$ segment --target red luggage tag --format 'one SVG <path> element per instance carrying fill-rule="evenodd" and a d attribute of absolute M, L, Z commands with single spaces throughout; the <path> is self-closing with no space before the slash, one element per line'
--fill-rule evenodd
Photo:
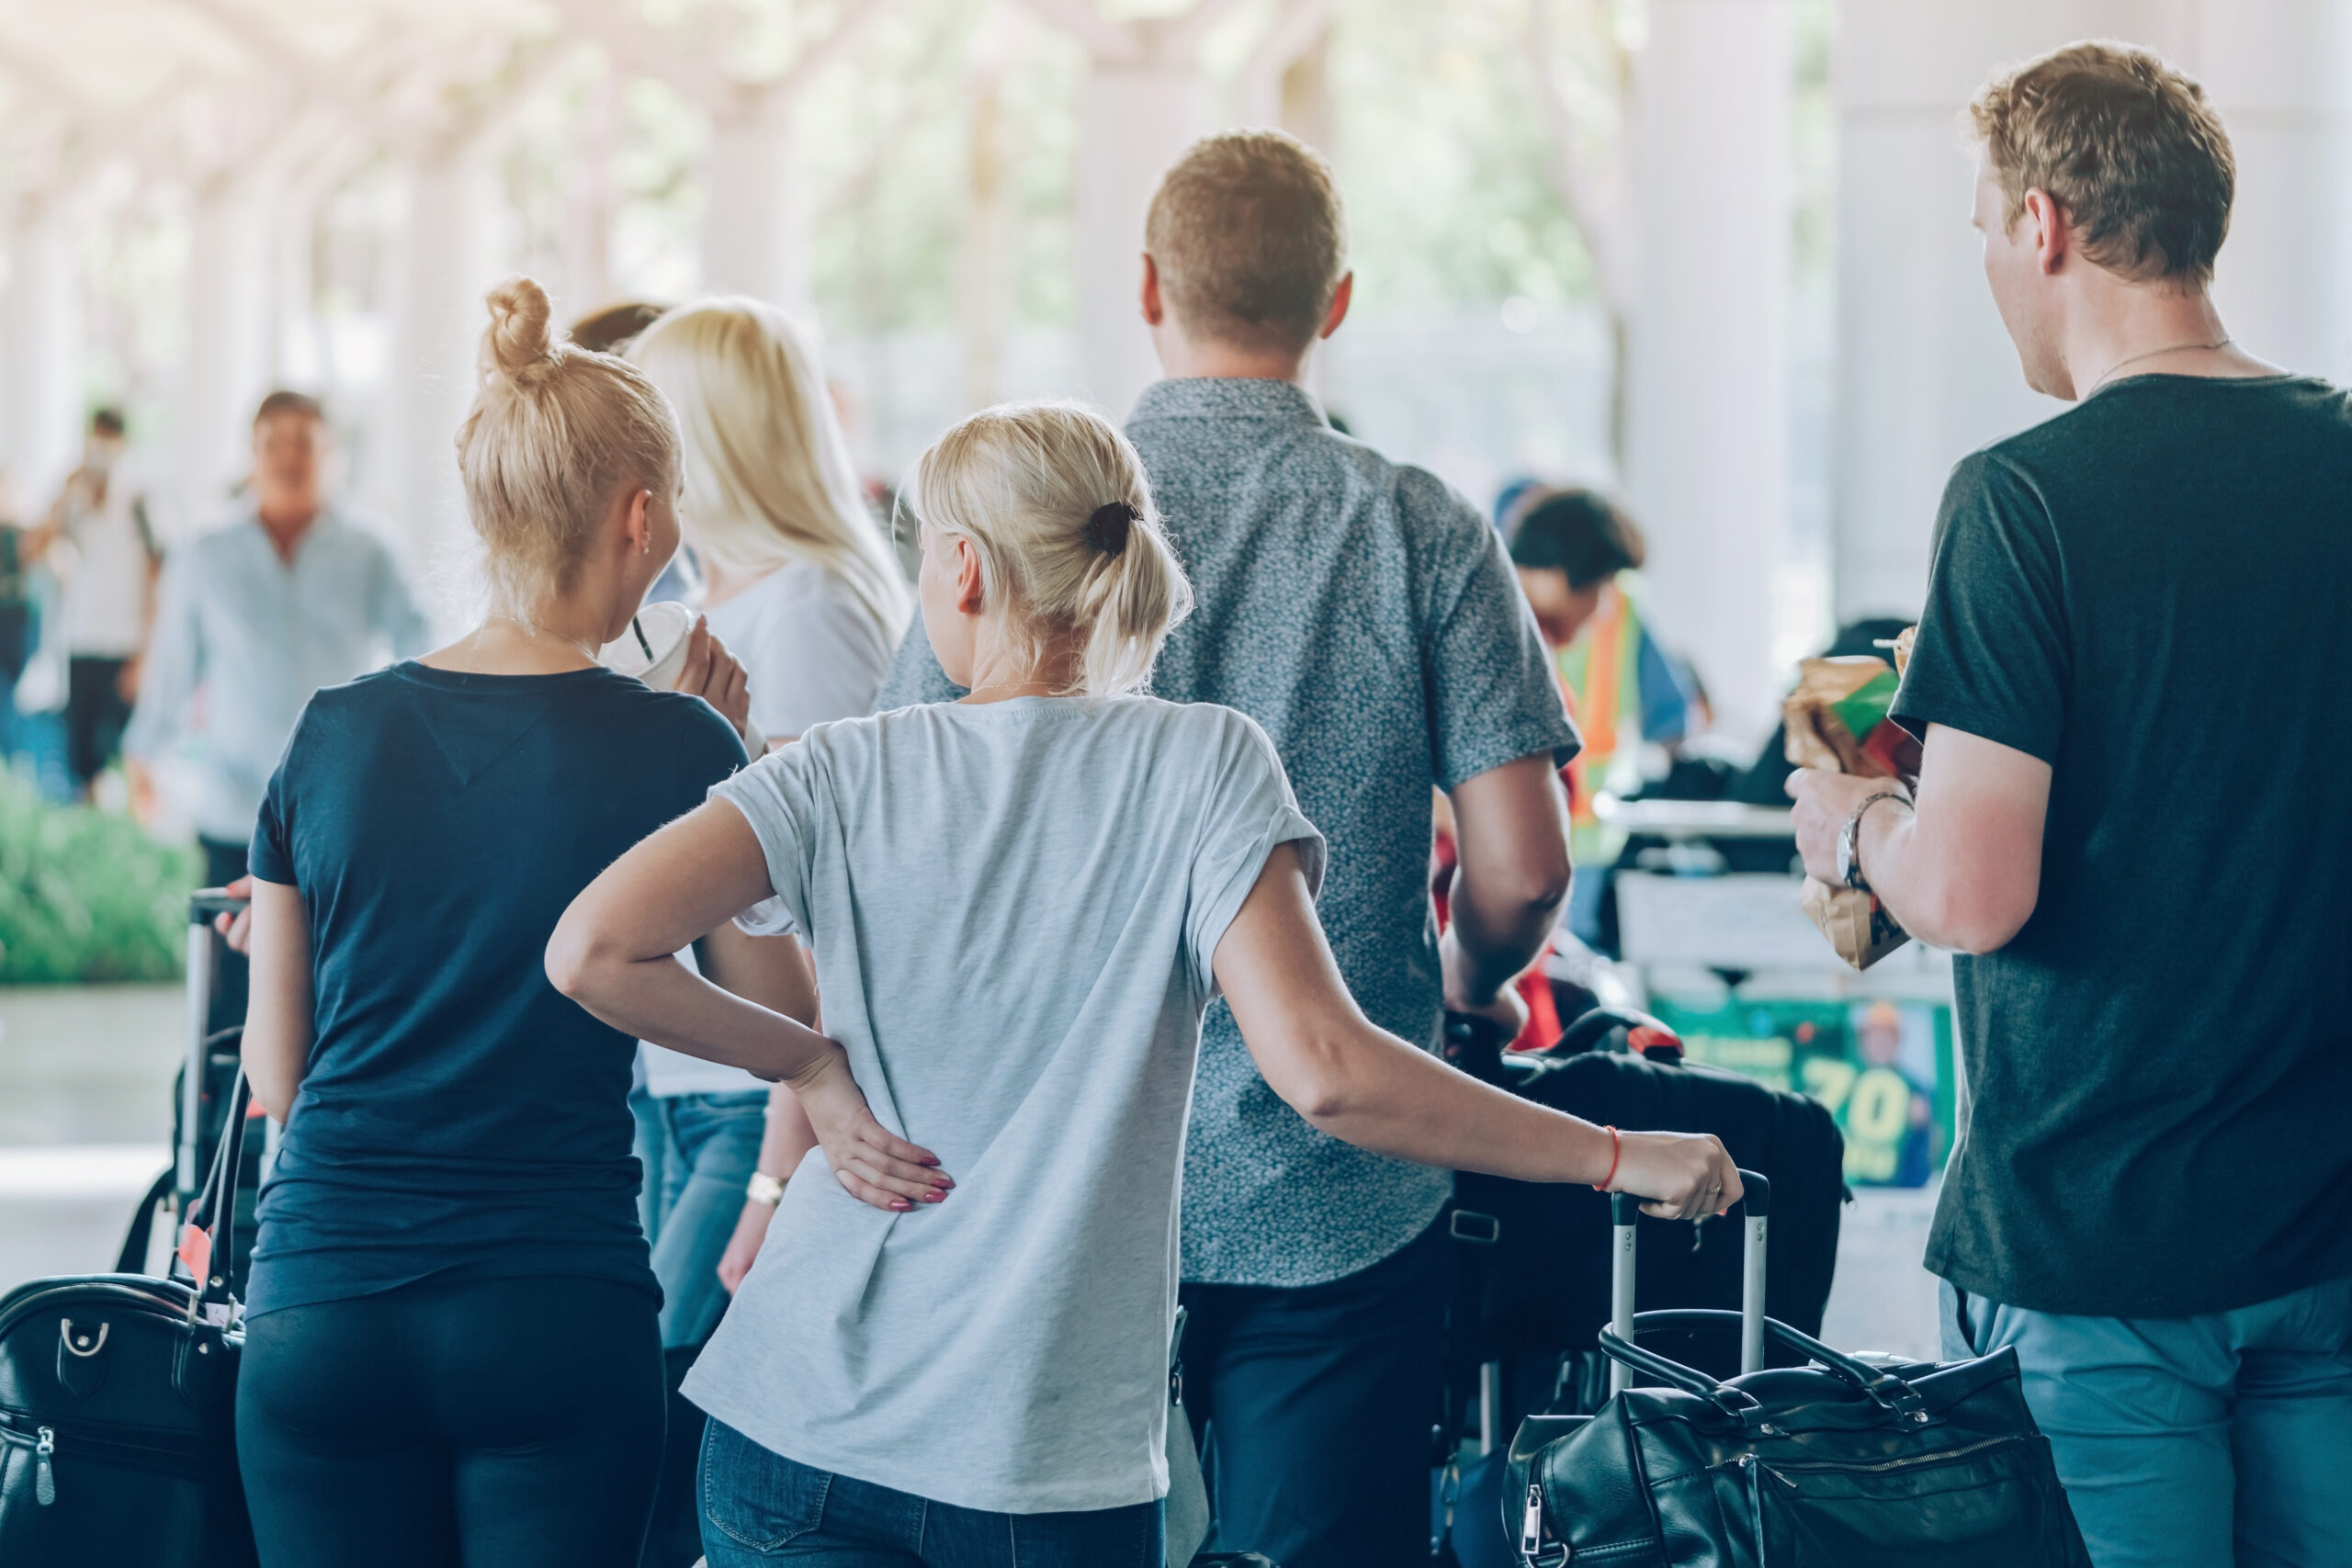
<path fill-rule="evenodd" d="M 1681 1040 L 1664 1029 L 1646 1026 L 1637 1026 L 1628 1032 L 1628 1043 L 1634 1053 L 1648 1059 L 1679 1063 L 1686 1054 Z"/>
<path fill-rule="evenodd" d="M 208 1279 L 212 1239 L 208 1229 L 190 1224 L 183 1226 L 175 1255 L 187 1268 L 200 1292 Z"/>

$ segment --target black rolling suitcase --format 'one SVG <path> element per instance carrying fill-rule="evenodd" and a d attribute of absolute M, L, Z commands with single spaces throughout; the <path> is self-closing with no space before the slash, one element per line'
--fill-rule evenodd
<path fill-rule="evenodd" d="M 251 1568 L 255 1555 L 236 1464 L 233 1425 L 235 1384 L 242 1334 L 224 1260 L 236 1253 L 235 1204 L 246 1097 L 241 1079 L 232 1089 L 220 1141 L 192 1203 L 177 1256 L 193 1272 L 186 1279 L 122 1272 L 34 1280 L 0 1298 L 0 1563 L 24 1568 Z"/>
<path fill-rule="evenodd" d="M 1751 1194 L 1744 1224 L 1747 1289 L 1739 1313 L 1634 1310 L 1637 1199 L 1612 1197 L 1612 1321 L 1600 1335 L 1616 1390 L 1599 1414 L 1531 1416 L 1510 1447 L 1499 1528 L 1523 1568 L 1606 1563 L 1615 1568 L 2091 1568 L 2044 1439 L 2025 1404 L 2014 1350 L 1948 1365 L 1890 1370 L 1847 1356 L 1764 1314 L 1760 1286 L 1774 1189 L 1744 1171 Z M 1711 1324 L 1719 1319 L 1740 1345 L 1741 1373 L 1720 1380 L 1636 1342 Z M 1766 1367 L 1768 1345 L 1798 1358 L 1797 1366 Z"/>
<path fill-rule="evenodd" d="M 1763 1172 L 1774 1185 L 1777 1236 L 1765 1289 L 1770 1314 L 1807 1333 L 1818 1333 L 1834 1274 L 1843 1187 L 1843 1140 L 1829 1111 L 1808 1096 L 1774 1089 L 1738 1074 L 1685 1061 L 1669 1030 L 1639 1013 L 1601 1010 L 1577 1019 L 1550 1052 L 1506 1054 L 1499 1032 L 1476 1020 L 1449 1018 L 1444 1054 L 1462 1069 L 1550 1107 L 1620 1129 L 1713 1133 L 1740 1168 Z M 1609 1314 L 1609 1200 L 1589 1189 L 1459 1173 L 1449 1226 L 1456 1244 L 1456 1283 L 1449 1323 L 1448 1373 L 1456 1432 L 1467 1431 L 1475 1411 L 1484 1448 L 1497 1449 L 1521 1416 L 1580 1393 L 1582 1409 L 1597 1408 L 1606 1373 L 1594 1337 Z M 1742 1252 L 1730 1226 L 1645 1219 L 1640 1285 L 1644 1299 L 1678 1307 L 1734 1309 L 1742 1298 Z M 1705 1325 L 1671 1335 L 1658 1348 L 1724 1376 L 1737 1370 L 1736 1343 L 1728 1332 Z"/>

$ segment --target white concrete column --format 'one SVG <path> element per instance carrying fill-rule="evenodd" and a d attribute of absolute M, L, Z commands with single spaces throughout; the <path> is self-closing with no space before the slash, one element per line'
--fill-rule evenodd
<path fill-rule="evenodd" d="M 1786 0 L 1652 0 L 1647 41 L 1637 61 L 1635 225 L 1641 261 L 1629 333 L 1627 496 L 1651 543 L 1646 578 L 1660 632 L 1692 660 L 1705 683 L 1721 726 L 1734 735 L 1760 737 L 1770 727 L 1781 681 L 1771 656 L 1777 573 L 1786 507 L 1786 318 L 1791 241 L 1791 14 Z"/>
<path fill-rule="evenodd" d="M 1189 144 L 1214 127 L 1210 85 L 1204 72 L 1192 59 L 1162 60 L 1148 48 L 1137 61 L 1095 61 L 1082 92 L 1074 228 L 1081 376 L 1087 399 L 1123 420 L 1140 390 L 1159 377 L 1159 368 L 1139 309 L 1145 214 L 1162 175 Z"/>
<path fill-rule="evenodd" d="M 387 389 L 385 448 L 369 491 L 379 497 L 420 563 L 432 563 L 465 526 L 453 439 L 478 386 L 477 354 L 486 318 L 483 297 L 493 282 L 495 187 L 488 160 L 476 149 L 433 155 L 411 170 L 408 218 L 401 231 L 401 276 Z"/>
<path fill-rule="evenodd" d="M 706 205 L 701 234 L 702 285 L 710 292 L 749 295 L 804 313 L 809 305 L 804 194 L 793 170 L 788 100 L 770 97 L 738 113 L 714 116 L 711 141 L 705 163 Z"/>
<path fill-rule="evenodd" d="M 575 317 L 616 302 L 610 267 L 612 230 L 619 199 L 614 168 L 618 141 L 622 80 L 609 65 L 585 85 L 583 107 L 573 151 L 573 165 L 563 240 L 564 287 L 570 313 Z"/>
<path fill-rule="evenodd" d="M 220 180 L 198 190 L 190 215 L 187 290 L 188 333 L 177 395 L 173 485 L 176 527 L 186 531 L 208 525 L 225 504 L 232 486 L 250 467 L 250 420 L 272 374 L 273 223 L 269 202 L 245 181 Z"/>
<path fill-rule="evenodd" d="M 2204 85 L 2224 118 L 2235 153 L 2238 179 L 2231 231 L 2219 259 L 2213 297 L 2231 333 L 2250 352 L 2295 370 L 2343 379 L 2352 377 L 2352 235 L 2346 231 L 2352 208 L 2352 8 L 2340 0 L 2173 0 L 2189 6 L 2179 59 Z"/>
<path fill-rule="evenodd" d="M 16 207 L 7 238 L 8 274 L 0 312 L 0 461 L 13 476 L 19 500 L 28 508 L 42 507 L 78 457 L 82 419 L 80 301 L 73 216 L 63 201 L 22 200 Z"/>

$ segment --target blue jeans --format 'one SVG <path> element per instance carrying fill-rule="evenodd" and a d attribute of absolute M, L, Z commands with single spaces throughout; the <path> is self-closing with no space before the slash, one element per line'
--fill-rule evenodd
<path fill-rule="evenodd" d="M 2299 1568 L 2352 1563 L 2352 1277 L 2240 1309 L 2190 1317 L 2125 1319 L 2034 1313 L 1944 1289 L 1943 1349 L 1947 1359 L 2015 1347 L 2029 1405 L 2045 1435 L 2096 1568 Z"/>
<path fill-rule="evenodd" d="M 756 1167 L 769 1094 L 763 1090 L 649 1098 L 647 1114 L 654 1123 L 639 1145 L 650 1143 L 659 1170 L 649 1161 L 645 1189 L 654 1196 L 647 1233 L 651 1243 L 651 1266 L 665 1295 L 660 1325 L 664 1350 L 697 1347 L 708 1338 L 729 1299 L 718 1277 L 717 1268 L 742 1213 L 746 1184 Z"/>
<path fill-rule="evenodd" d="M 703 1541 L 709 1568 L 738 1568 L 772 1562 L 794 1562 L 836 1568 L 1163 1568 L 1165 1506 L 1159 1502 L 1087 1512 L 1010 1515 L 956 1506 L 812 1468 L 780 1456 L 712 1418 L 707 1425 L 702 1461 Z"/>

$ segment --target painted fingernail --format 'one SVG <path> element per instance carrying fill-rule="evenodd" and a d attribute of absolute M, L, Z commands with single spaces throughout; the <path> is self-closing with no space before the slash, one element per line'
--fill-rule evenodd
<path fill-rule="evenodd" d="M 935 1189 L 930 1192 L 926 1194 L 923 1201 L 932 1203 L 943 1202 L 946 1194 L 944 1190 Z"/>
<path fill-rule="evenodd" d="M 890 1209 L 899 1212 L 910 1212 L 911 1204 L 903 1198 L 893 1198 L 889 1204 Z"/>
<path fill-rule="evenodd" d="M 940 1162 L 936 1156 L 923 1157 L 919 1163 L 927 1167 L 937 1167 Z"/>
<path fill-rule="evenodd" d="M 956 1183 L 950 1178 L 943 1174 L 936 1179 L 934 1185 L 943 1190 L 953 1189 Z"/>

